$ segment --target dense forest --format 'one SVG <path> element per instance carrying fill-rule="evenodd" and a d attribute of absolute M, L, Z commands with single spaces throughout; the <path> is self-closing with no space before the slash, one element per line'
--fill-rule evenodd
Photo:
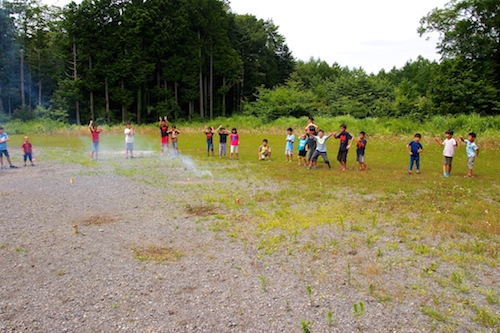
<path fill-rule="evenodd" d="M 404 67 L 376 73 L 367 73 L 361 68 L 349 68 L 315 59 L 296 61 L 275 24 L 250 15 L 236 15 L 225 0 L 83 0 L 80 5 L 73 2 L 63 8 L 47 6 L 36 0 L 0 1 L 0 120 L 16 119 L 27 120 L 43 117 L 77 124 L 92 119 L 113 123 L 125 121 L 150 122 L 165 114 L 174 119 L 196 119 L 239 114 L 250 114 L 268 119 L 289 116 L 349 114 L 356 117 L 395 117 L 408 116 L 416 119 L 434 115 L 477 113 L 487 115 L 497 115 L 500 107 L 500 21 L 498 0 L 452 0 L 443 8 L 431 10 L 421 21 L 417 31 L 424 37 L 428 32 L 438 32 L 441 37 L 437 47 L 442 57 L 438 63 L 420 57 L 408 61 Z"/>

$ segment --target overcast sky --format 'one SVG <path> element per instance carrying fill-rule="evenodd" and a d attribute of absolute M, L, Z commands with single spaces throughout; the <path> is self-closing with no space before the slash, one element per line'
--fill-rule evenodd
<path fill-rule="evenodd" d="M 368 72 L 377 72 L 383 68 L 389 70 L 395 66 L 400 69 L 409 59 L 415 59 L 420 55 L 430 59 L 440 59 L 435 49 L 438 39 L 436 35 L 427 40 L 429 36 L 419 37 L 417 31 L 420 19 L 434 8 L 438 7 L 442 8 L 448 0 L 310 0 L 303 1 L 294 0 L 230 0 L 232 11 L 239 14 L 252 14 L 265 20 L 272 19 L 279 28 L 279 32 L 284 36 L 294 56 L 298 59 L 307 60 L 312 57 L 327 61 L 330 65 L 337 61 L 341 66 L 362 67 Z M 46 3 L 64 6 L 70 0 L 45 0 Z"/>
<path fill-rule="evenodd" d="M 438 38 L 437 34 L 426 41 L 426 36 L 420 38 L 417 32 L 420 19 L 434 8 L 442 8 L 449 0 L 309 0 L 305 1 L 291 0 L 231 0 L 232 11 L 239 14 L 249 13 L 263 19 L 272 19 L 279 27 L 279 31 L 285 38 L 294 56 L 298 59 L 307 60 L 312 57 L 319 58 L 331 64 L 336 62 L 343 66 L 362 67 L 368 72 L 377 72 L 383 68 L 389 71 L 393 66 L 402 67 L 409 59 L 415 59 L 420 55 L 430 59 L 440 59 L 435 49 Z"/>

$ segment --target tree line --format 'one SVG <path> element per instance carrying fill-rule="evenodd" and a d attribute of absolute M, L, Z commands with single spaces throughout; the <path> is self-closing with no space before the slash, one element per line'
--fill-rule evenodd
<path fill-rule="evenodd" d="M 45 6 L 38 0 L 20 0 L 0 4 L 0 114 L 25 119 L 44 117 L 79 123 L 84 119 L 99 119 L 110 123 L 123 121 L 148 122 L 164 115 L 174 118 L 191 119 L 210 118 L 244 113 L 270 119 L 286 116 L 349 114 L 356 117 L 402 117 L 422 118 L 438 115 L 470 114 L 497 115 L 500 107 L 500 22 L 498 0 L 452 0 L 443 8 L 436 8 L 421 20 L 418 31 L 422 36 L 437 31 L 441 37 L 437 46 L 442 59 L 438 62 L 419 57 L 406 63 L 403 67 L 377 73 L 367 73 L 361 68 L 348 68 L 336 63 L 332 65 L 318 59 L 295 61 L 276 25 L 251 15 L 238 15 L 231 12 L 228 2 L 218 0 L 83 0 L 81 4 L 71 3 L 63 8 Z"/>

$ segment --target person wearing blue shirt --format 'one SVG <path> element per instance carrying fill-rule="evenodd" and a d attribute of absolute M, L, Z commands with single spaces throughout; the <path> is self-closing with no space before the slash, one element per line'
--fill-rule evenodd
<path fill-rule="evenodd" d="M 472 171 L 474 164 L 475 159 L 476 159 L 479 154 L 479 149 L 476 143 L 475 144 L 476 134 L 472 132 L 468 134 L 468 139 L 464 140 L 463 136 L 460 136 L 461 141 L 466 143 L 466 150 L 468 167 L 468 171 L 467 175 L 463 176 L 466 178 L 471 178 L 472 176 Z"/>
<path fill-rule="evenodd" d="M 5 167 L 3 161 L 3 156 L 5 156 L 10 166 L 10 168 L 15 168 L 17 167 L 12 164 L 7 148 L 7 143 L 9 139 L 8 135 L 4 132 L 4 128 L 0 126 L 0 169 L 5 169 Z"/>
<path fill-rule="evenodd" d="M 306 146 L 308 142 L 308 138 L 307 138 L 306 134 L 302 134 L 299 138 L 298 147 L 298 164 L 299 166 L 302 165 L 302 161 L 304 166 L 307 166 L 306 151 Z"/>
<path fill-rule="evenodd" d="M 295 137 L 292 133 L 293 133 L 293 129 L 292 128 L 288 128 L 287 130 L 286 143 L 285 154 L 288 162 L 292 162 L 293 158 L 293 149 Z"/>
<path fill-rule="evenodd" d="M 416 173 L 420 175 L 420 154 L 423 150 L 423 146 L 420 144 L 421 134 L 417 133 L 414 137 L 414 140 L 407 145 L 406 147 L 410 156 L 410 162 L 408 174 L 411 175 L 412 173 L 413 165 L 416 164 Z"/>

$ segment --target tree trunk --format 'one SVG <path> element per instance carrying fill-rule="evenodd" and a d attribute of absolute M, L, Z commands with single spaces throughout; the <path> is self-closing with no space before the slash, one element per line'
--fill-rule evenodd
<path fill-rule="evenodd" d="M 137 124 L 140 124 L 141 118 L 142 100 L 142 92 L 140 87 L 137 92 Z"/>
<path fill-rule="evenodd" d="M 203 82 L 202 63 L 202 56 L 201 41 L 201 37 L 200 30 L 198 30 L 198 39 L 200 44 L 199 47 L 199 59 L 200 63 L 199 74 L 199 94 L 200 112 L 200 116 L 204 118 L 204 106 L 203 101 L 204 103 L 203 88 Z"/>
<path fill-rule="evenodd" d="M 126 109 L 124 104 L 122 100 L 121 112 L 122 110 L 122 122 L 125 122 L 126 120 Z M 125 91 L 124 86 L 124 81 L 122 77 L 120 82 L 122 93 Z"/>
<path fill-rule="evenodd" d="M 164 80 L 164 89 L 166 93 L 165 96 L 164 102 L 166 103 L 168 99 L 167 94 L 168 96 L 167 92 L 168 94 L 168 85 L 167 80 L 164 79 L 163 82 Z"/>
<path fill-rule="evenodd" d="M 189 102 L 189 107 L 188 116 L 190 122 L 192 119 L 192 115 L 194 112 L 194 102 L 195 101 L 191 100 Z"/>
<path fill-rule="evenodd" d="M 226 94 L 225 92 L 222 96 L 222 117 L 225 117 L 226 115 Z M 227 86 L 226 85 L 226 78 L 227 77 L 223 76 L 223 87 Z"/>
<path fill-rule="evenodd" d="M 108 80 L 106 76 L 105 78 L 105 94 L 106 112 L 106 118 L 109 125 L 110 122 L 110 102 L 109 97 Z"/>
<path fill-rule="evenodd" d="M 213 96 L 213 86 L 214 82 L 213 77 L 214 79 L 213 62 L 213 46 L 211 46 L 210 57 L 210 79 L 209 88 L 210 108 L 210 120 L 213 120 L 213 115 L 214 117 L 213 110 L 214 99 Z"/>
<path fill-rule="evenodd" d="M 78 77 L 77 68 L 77 58 L 76 39 L 74 35 L 73 36 L 73 80 L 77 82 Z M 81 124 L 80 117 L 79 103 L 78 96 L 76 96 L 75 107 L 75 114 L 76 124 L 79 125 Z"/>
<path fill-rule="evenodd" d="M 204 76 L 203 80 L 204 96 L 204 103 L 205 107 L 208 107 L 208 92 L 207 94 L 208 88 L 208 80 L 207 76 Z"/>
<path fill-rule="evenodd" d="M 21 101 L 23 108 L 25 105 L 25 100 L 24 81 L 24 51 L 22 48 L 20 51 L 20 85 L 21 97 Z"/>
<path fill-rule="evenodd" d="M 94 96 L 93 91 L 94 90 L 90 89 L 90 107 L 91 119 L 94 120 L 95 120 L 94 107 Z M 93 67 L 92 60 L 91 56 L 89 56 L 89 70 L 92 71 Z"/>
<path fill-rule="evenodd" d="M 178 106 L 178 84 L 176 81 L 174 84 L 174 87 L 175 101 Z"/>
<path fill-rule="evenodd" d="M 40 49 L 37 49 L 37 53 L 38 69 L 38 103 L 37 103 L 40 107 L 42 104 L 42 82 L 41 63 L 41 53 Z"/>
<path fill-rule="evenodd" d="M 156 72 L 157 76 L 156 74 L 157 80 L 157 87 L 160 88 L 161 88 L 161 79 L 160 70 L 160 66 L 158 63 Z"/>
<path fill-rule="evenodd" d="M 9 94 L 8 99 L 8 113 L 10 117 L 12 115 L 12 111 L 11 98 Z"/>
<path fill-rule="evenodd" d="M 4 113 L 3 99 L 2 96 L 2 90 L 1 81 L 0 84 L 0 114 Z M 1 75 L 1 69 L 0 71 L 0 77 Z"/>

